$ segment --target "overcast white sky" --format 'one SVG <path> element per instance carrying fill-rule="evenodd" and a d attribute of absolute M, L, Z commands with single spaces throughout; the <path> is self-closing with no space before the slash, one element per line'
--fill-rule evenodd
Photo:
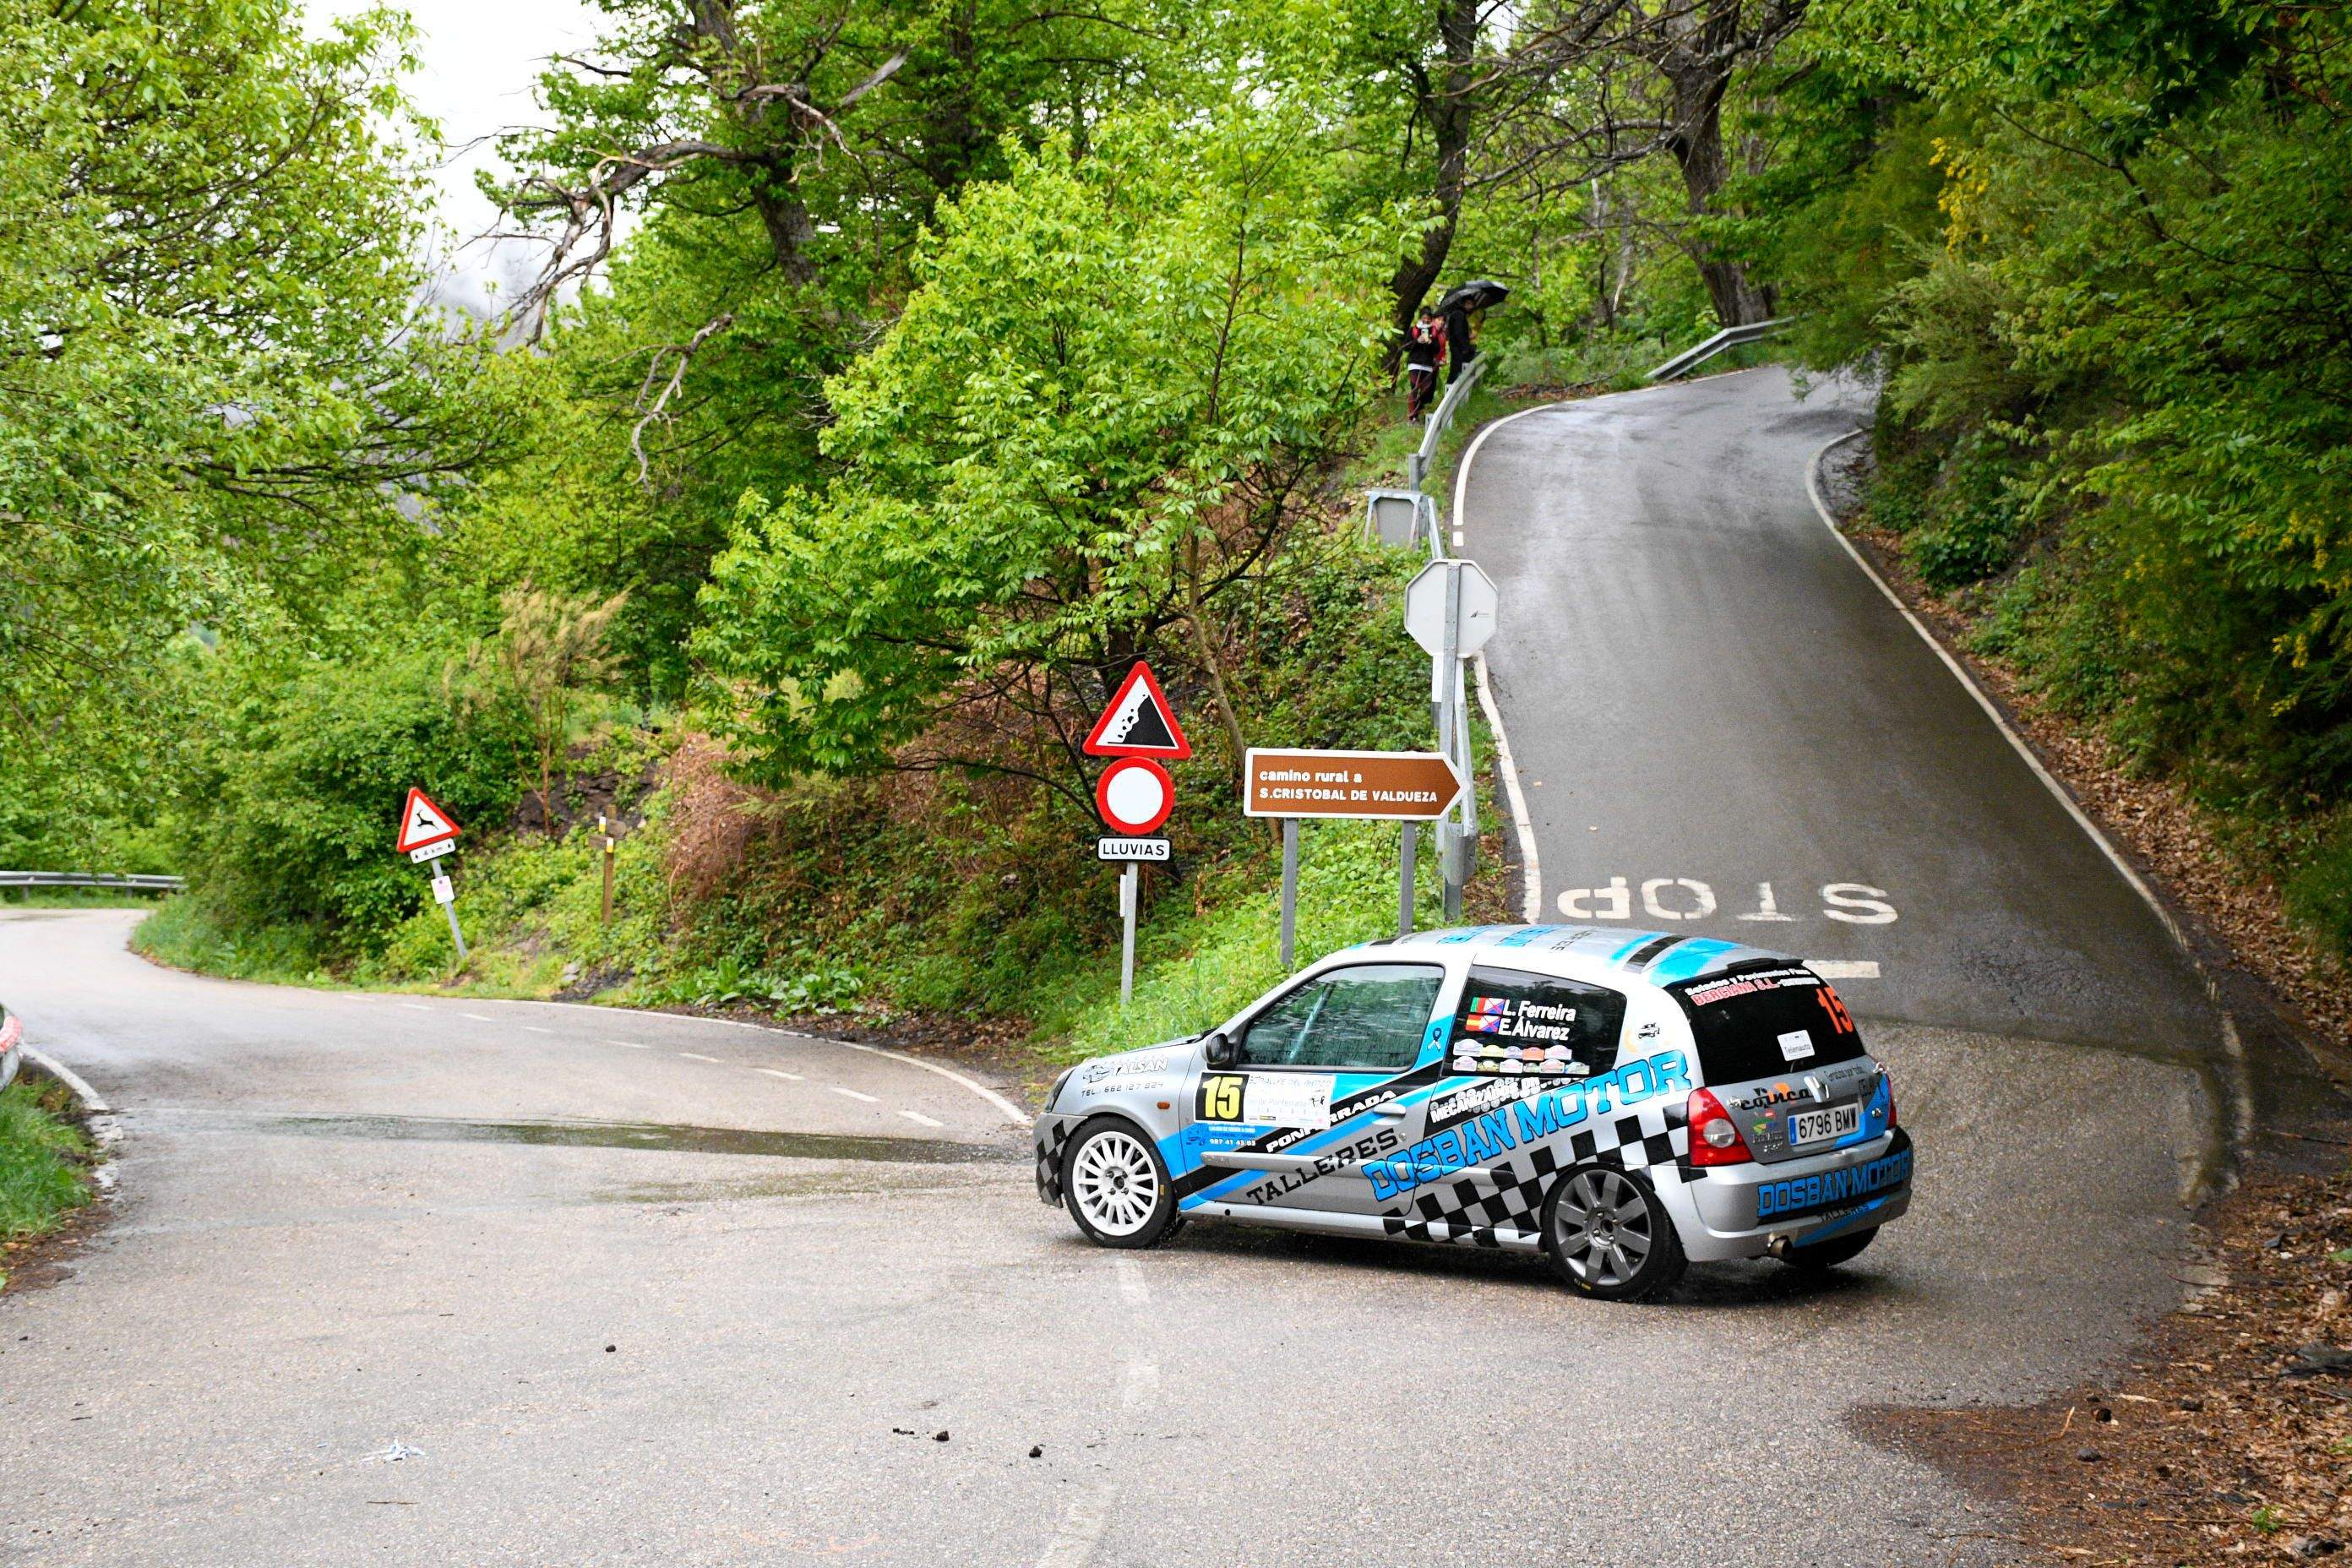
<path fill-rule="evenodd" d="M 501 130 L 540 120 L 530 88 L 550 54 L 582 51 L 593 40 L 600 15 L 590 0 L 404 0 L 421 32 L 421 68 L 407 85 L 420 110 L 439 121 L 452 153 L 439 175 L 438 217 L 448 234 L 441 248 L 449 251 L 494 226 L 496 212 L 474 189 L 474 172 L 498 163 L 488 142 Z M 487 310 L 487 283 L 498 278 L 502 293 L 510 299 L 517 279 L 530 277 L 543 250 L 510 245 L 495 247 L 477 244 L 458 252 L 444 297 L 476 310 Z M 305 0 L 314 25 L 368 8 L 369 0 Z"/>

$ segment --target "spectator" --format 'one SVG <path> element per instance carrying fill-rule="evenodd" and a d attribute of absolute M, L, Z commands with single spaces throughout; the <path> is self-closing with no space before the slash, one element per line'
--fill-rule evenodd
<path fill-rule="evenodd" d="M 1448 381 L 1449 386 L 1465 374 L 1469 364 L 1476 356 L 1468 309 L 1457 303 L 1447 308 L 1444 317 L 1444 332 L 1451 361 Z"/>
<path fill-rule="evenodd" d="M 1409 331 L 1405 353 L 1407 374 L 1408 417 L 1416 422 L 1422 419 L 1436 388 L 1438 367 L 1444 355 L 1446 344 L 1445 329 L 1436 317 L 1425 312 L 1418 315 Z"/>

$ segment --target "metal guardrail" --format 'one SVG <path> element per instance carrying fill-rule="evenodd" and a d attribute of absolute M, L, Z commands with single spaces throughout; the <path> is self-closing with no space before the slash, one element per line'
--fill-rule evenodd
<path fill-rule="evenodd" d="M 1460 404 L 1483 375 L 1490 358 L 1482 354 L 1471 362 L 1466 373 L 1454 375 L 1439 404 L 1428 418 L 1423 440 L 1407 463 L 1407 487 L 1418 491 L 1433 460 L 1438 447 Z"/>
<path fill-rule="evenodd" d="M 0 870 L 0 889 L 19 888 L 81 888 L 164 892 L 180 890 L 184 886 L 184 878 L 163 875 Z"/>
<path fill-rule="evenodd" d="M 1685 374 L 1726 349 L 1759 340 L 1790 324 L 1795 318 L 1775 318 L 1765 321 L 1726 328 L 1649 372 L 1645 380 L 1654 383 L 1673 379 Z"/>

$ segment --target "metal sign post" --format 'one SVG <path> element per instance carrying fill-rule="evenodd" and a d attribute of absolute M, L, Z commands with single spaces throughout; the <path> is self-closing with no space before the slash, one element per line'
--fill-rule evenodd
<path fill-rule="evenodd" d="M 1406 629 L 1433 658 L 1431 694 L 1441 750 L 1466 778 L 1472 772 L 1463 663 L 1478 653 L 1492 636 L 1499 605 L 1494 584 L 1474 562 L 1441 557 L 1423 569 L 1407 587 L 1405 607 Z M 1475 818 L 1475 806 L 1465 795 L 1461 821 L 1441 821 L 1438 828 L 1444 911 L 1449 922 L 1460 920 L 1464 888 L 1472 866 Z"/>
<path fill-rule="evenodd" d="M 1132 997 L 1139 870 L 1139 865 L 1130 861 L 1125 865 L 1119 879 L 1119 902 L 1123 923 L 1120 994 L 1122 1008 L 1129 1005 Z"/>
<path fill-rule="evenodd" d="M 1286 969 L 1295 957 L 1298 822 L 1303 817 L 1397 821 L 1403 825 L 1400 854 L 1400 935 L 1412 931 L 1418 823 L 1443 819 L 1463 794 L 1463 778 L 1450 758 L 1442 753 L 1248 748 L 1244 759 L 1244 806 L 1246 816 L 1279 818 L 1282 827 L 1281 956 Z"/>
<path fill-rule="evenodd" d="M 1461 627 L 1462 584 L 1459 571 L 1446 573 L 1444 626 L 1436 672 L 1441 709 L 1438 725 L 1442 747 L 1459 767 L 1462 759 L 1456 751 L 1455 703 L 1457 688 L 1453 677 L 1458 668 Z M 1444 918 L 1450 925 L 1461 918 L 1463 882 L 1454 842 L 1458 831 L 1453 823 L 1441 820 L 1439 826 L 1442 902 Z"/>
<path fill-rule="evenodd" d="M 1407 821 L 1402 826 L 1399 871 L 1399 905 L 1398 935 L 1402 937 L 1411 934 L 1414 927 L 1414 915 L 1418 828 L 1417 823 Z"/>
<path fill-rule="evenodd" d="M 1282 872 L 1280 902 L 1279 951 L 1281 966 L 1286 971 L 1294 964 L 1296 941 L 1298 852 L 1298 820 L 1295 816 L 1281 818 L 1282 847 Z"/>
<path fill-rule="evenodd" d="M 395 852 L 407 854 L 415 863 L 429 863 L 454 851 L 460 830 L 452 816 L 418 788 L 411 786 L 402 807 L 401 825 L 395 838 Z M 467 952 L 454 906 L 454 885 L 446 871 L 435 871 L 430 884 L 434 899 L 446 910 L 459 964 L 466 963 Z"/>
<path fill-rule="evenodd" d="M 467 951 L 454 906 L 454 884 L 446 873 L 436 873 L 432 879 L 432 889 L 435 899 L 444 909 L 450 927 L 458 962 L 462 965 L 467 959 Z"/>
<path fill-rule="evenodd" d="M 1082 745 L 1085 755 L 1114 758 L 1097 781 L 1097 812 L 1115 836 L 1097 839 L 1097 859 L 1122 863 L 1118 896 L 1122 924 L 1120 995 L 1122 1008 L 1131 1004 L 1141 861 L 1170 859 L 1168 841 L 1154 837 L 1173 810 L 1173 784 L 1161 762 L 1189 759 L 1192 752 L 1173 709 L 1146 661 L 1138 660 L 1116 689 Z"/>

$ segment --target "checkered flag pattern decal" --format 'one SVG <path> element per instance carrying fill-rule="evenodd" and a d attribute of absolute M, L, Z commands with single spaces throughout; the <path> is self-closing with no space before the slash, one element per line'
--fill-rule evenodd
<path fill-rule="evenodd" d="M 1506 1241 L 1539 1239 L 1542 1205 L 1554 1177 L 1571 1166 L 1595 1162 L 1632 1171 L 1673 1163 L 1688 1150 L 1687 1127 L 1668 1125 L 1665 1104 L 1650 1104 L 1573 1132 L 1566 1141 L 1565 1162 L 1548 1142 L 1489 1164 L 1494 1185 L 1465 1176 L 1441 1181 L 1402 1200 L 1382 1218 L 1386 1235 L 1499 1248 Z"/>
<path fill-rule="evenodd" d="M 1035 1174 L 1041 1200 L 1050 1205 L 1059 1202 L 1060 1169 L 1064 1152 L 1076 1119 L 1047 1118 L 1034 1142 L 1038 1162 Z"/>

